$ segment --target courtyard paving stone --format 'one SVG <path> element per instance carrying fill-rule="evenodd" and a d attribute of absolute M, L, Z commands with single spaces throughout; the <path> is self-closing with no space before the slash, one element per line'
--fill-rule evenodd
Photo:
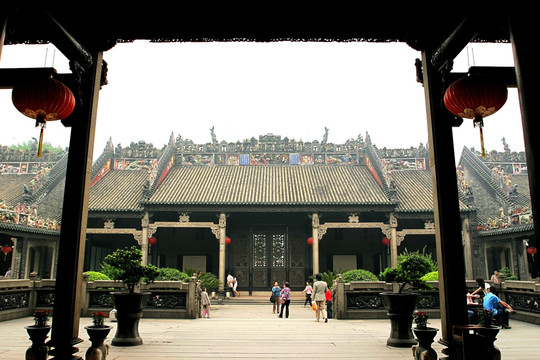
<path fill-rule="evenodd" d="M 272 314 L 272 305 L 253 305 L 235 304 L 233 299 L 223 304 L 213 305 L 210 319 L 181 320 L 177 319 L 141 319 L 139 330 L 144 342 L 143 346 L 129 347 L 111 347 L 108 359 L 114 360 L 161 359 L 270 359 L 285 358 L 310 359 L 412 359 L 411 348 L 393 348 L 385 345 L 390 329 L 389 320 L 340 320 L 330 319 L 328 323 L 314 321 L 314 312 L 309 308 L 296 303 L 291 306 L 289 319 L 279 319 L 276 314 Z M 540 326 L 511 320 L 512 329 L 500 331 L 495 345 L 502 351 L 503 358 L 521 360 L 538 359 L 540 347 Z M 24 354 L 30 343 L 24 326 L 32 324 L 32 317 L 0 322 L 0 335 L 4 342 L 0 350 L 0 360 L 24 359 Z M 85 340 L 77 346 L 81 351 L 77 354 L 84 358 L 85 351 L 90 345 L 84 326 L 91 324 L 91 318 L 82 318 L 80 324 L 80 337 Z M 435 342 L 433 346 L 441 359 L 443 346 Z M 440 319 L 430 319 L 431 326 L 440 328 Z M 106 343 L 110 343 L 117 324 L 112 322 L 113 329 Z"/>

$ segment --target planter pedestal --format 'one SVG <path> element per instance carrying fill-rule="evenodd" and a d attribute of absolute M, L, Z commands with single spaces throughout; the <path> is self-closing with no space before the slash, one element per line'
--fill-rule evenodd
<path fill-rule="evenodd" d="M 416 344 L 416 341 L 413 335 L 412 330 L 413 313 L 415 309 L 419 297 L 419 293 L 391 293 L 380 293 L 385 307 L 391 323 L 391 328 L 390 335 L 387 341 L 387 346 L 398 347 L 410 347 Z"/>
<path fill-rule="evenodd" d="M 438 331 L 438 328 L 425 327 L 427 328 L 413 328 L 414 335 L 415 335 L 419 345 L 413 345 L 412 347 L 414 359 L 419 360 L 437 360 L 437 354 L 431 346 Z"/>
<path fill-rule="evenodd" d="M 142 316 L 149 292 L 140 293 L 112 292 L 116 310 L 117 328 L 116 333 L 110 344 L 116 346 L 133 346 L 142 345 L 143 341 L 139 334 L 138 325 L 139 325 L 139 321 Z"/>
<path fill-rule="evenodd" d="M 98 327 L 92 326 L 86 326 L 85 328 L 89 336 L 91 342 L 91 346 L 86 352 L 86 359 L 106 360 L 106 357 L 109 351 L 109 345 L 105 345 L 104 342 L 112 328 L 111 326 Z"/>
<path fill-rule="evenodd" d="M 48 359 L 48 348 L 45 344 L 45 340 L 48 336 L 48 334 L 51 328 L 49 325 L 44 326 L 26 326 L 25 328 L 33 344 L 26 350 L 25 359 L 38 360 L 44 360 Z"/>

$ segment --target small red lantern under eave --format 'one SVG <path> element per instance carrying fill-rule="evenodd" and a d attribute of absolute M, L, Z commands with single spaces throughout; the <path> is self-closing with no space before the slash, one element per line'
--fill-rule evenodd
<path fill-rule="evenodd" d="M 38 157 L 41 157 L 43 138 L 43 131 L 47 121 L 61 120 L 67 118 L 74 110 L 76 101 L 74 95 L 67 86 L 51 77 L 49 77 L 18 85 L 13 88 L 12 95 L 12 101 L 17 110 L 26 116 L 36 120 L 36 127 L 41 125 L 40 138 L 38 148 Z"/>
<path fill-rule="evenodd" d="M 228 245 L 231 243 L 231 239 L 228 237 L 226 237 L 225 240 L 225 244 Z M 218 239 L 218 243 L 220 240 L 221 239 Z"/>
<path fill-rule="evenodd" d="M 148 240 L 149 250 L 149 254 L 151 251 L 151 245 L 153 245 L 157 243 L 157 239 L 156 238 L 152 236 L 153 237 L 149 237 Z"/>
<path fill-rule="evenodd" d="M 537 253 L 537 248 L 533 246 L 529 246 L 531 247 L 528 247 L 526 251 L 527 251 L 527 253 L 533 256 Z"/>
<path fill-rule="evenodd" d="M 382 240 L 382 244 L 387 245 L 387 246 L 390 245 L 391 241 L 389 238 L 385 237 Z"/>
<path fill-rule="evenodd" d="M 4 255 L 4 261 L 6 260 L 7 254 L 9 254 L 12 250 L 12 246 L 6 245 L 5 245 L 0 248 L 1 251 Z"/>
<path fill-rule="evenodd" d="M 473 119 L 473 126 L 479 125 L 482 154 L 485 158 L 485 150 L 483 140 L 483 118 L 491 115 L 498 111 L 505 103 L 507 99 L 508 93 L 506 85 L 484 76 L 466 76 L 452 83 L 447 89 L 444 95 L 444 103 L 447 109 L 454 115 L 461 118 L 466 118 Z"/>

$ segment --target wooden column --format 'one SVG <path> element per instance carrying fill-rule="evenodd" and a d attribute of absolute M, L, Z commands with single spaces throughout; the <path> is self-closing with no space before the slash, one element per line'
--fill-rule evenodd
<path fill-rule="evenodd" d="M 315 274 L 319 273 L 319 218 L 317 213 L 313 213 L 312 218 L 312 237 L 313 241 L 312 244 L 313 270 L 313 274 Z"/>
<path fill-rule="evenodd" d="M 225 275 L 226 247 L 226 215 L 222 212 L 219 217 L 219 279 L 220 281 L 219 290 L 222 291 L 224 290 L 226 281 Z"/>
<path fill-rule="evenodd" d="M 142 258 L 141 262 L 143 266 L 148 265 L 148 245 L 149 231 L 148 233 L 149 217 L 148 212 L 145 212 L 141 221 L 141 242 Z"/>
<path fill-rule="evenodd" d="M 83 341 L 78 338 L 79 330 L 80 307 L 79 303 L 81 295 L 82 277 L 87 220 L 88 196 L 92 164 L 97 102 L 100 85 L 102 66 L 102 52 L 95 52 L 92 57 L 92 66 L 83 74 L 82 87 L 80 96 L 81 102 L 76 105 L 80 107 L 73 116 L 67 168 L 61 230 L 58 251 L 58 263 L 53 314 L 51 342 L 48 344 L 54 348 L 51 352 L 55 359 L 81 359 L 72 355 L 77 350 L 73 345 Z"/>
<path fill-rule="evenodd" d="M 391 245 L 391 267 L 393 268 L 397 267 L 398 260 L 398 246 L 397 241 L 398 243 L 397 228 L 397 220 L 394 214 L 392 212 L 390 215 L 390 226 L 391 234 L 390 238 L 391 242 L 390 247 Z"/>
<path fill-rule="evenodd" d="M 525 150 L 527 161 L 527 167 L 529 182 L 529 187 L 533 216 L 533 218 L 540 219 L 540 202 L 538 198 L 536 168 L 540 168 L 540 149 L 537 134 L 534 130 L 538 122 L 537 118 L 533 113 L 537 99 L 535 98 L 538 75 L 537 44 L 537 30 L 535 27 L 538 20 L 534 18 L 537 12 L 532 9 L 531 3 L 517 5 L 511 4 L 506 11 L 509 17 L 509 23 L 514 59 L 521 112 L 524 137 Z M 538 240 L 540 235 L 538 226 L 535 226 L 535 235 L 538 248 Z"/>
<path fill-rule="evenodd" d="M 441 331 L 444 343 L 450 346 L 453 335 L 453 326 L 467 324 L 466 298 L 464 290 L 465 280 L 464 256 L 461 238 L 461 228 L 458 197 L 457 181 L 451 123 L 443 111 L 442 98 L 444 90 L 440 73 L 433 66 L 431 60 L 432 54 L 427 51 L 422 51 L 423 81 L 426 99 L 428 132 L 430 156 L 430 164 L 433 188 L 435 228 L 440 289 Z"/>
<path fill-rule="evenodd" d="M 472 253 L 471 246 L 470 225 L 470 221 L 468 217 L 467 217 L 462 220 L 462 240 L 464 248 L 465 273 L 466 279 L 473 279 Z"/>

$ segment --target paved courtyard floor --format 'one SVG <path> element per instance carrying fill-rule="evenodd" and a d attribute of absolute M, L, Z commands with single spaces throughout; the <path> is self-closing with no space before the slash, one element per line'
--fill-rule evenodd
<path fill-rule="evenodd" d="M 291 305 L 289 319 L 279 319 L 271 310 L 271 305 L 244 305 L 227 303 L 222 305 L 213 305 L 210 319 L 181 320 L 175 319 L 141 319 L 139 331 L 144 342 L 142 346 L 128 347 L 112 347 L 106 359 L 117 360 L 160 359 L 360 359 L 412 359 L 411 348 L 393 348 L 385 345 L 390 329 L 389 320 L 340 320 L 330 319 L 328 323 L 314 321 L 314 312 L 310 308 L 295 304 Z M 540 326 L 511 320 L 512 329 L 500 331 L 495 345 L 501 350 L 504 359 L 520 360 L 540 359 Z M 32 325 L 32 318 L 31 317 L 0 322 L 0 337 L 3 341 L 0 351 L 0 360 L 16 360 L 24 359 L 24 353 L 31 343 L 23 326 Z M 80 325 L 80 337 L 85 340 L 77 346 L 81 351 L 77 354 L 83 358 L 86 351 L 90 345 L 84 326 L 91 324 L 91 318 L 82 318 Z M 436 342 L 433 346 L 440 358 L 444 356 L 441 351 L 444 347 Z M 440 320 L 430 320 L 431 326 L 440 328 Z M 117 324 L 112 322 L 113 329 L 106 343 L 110 343 Z"/>

